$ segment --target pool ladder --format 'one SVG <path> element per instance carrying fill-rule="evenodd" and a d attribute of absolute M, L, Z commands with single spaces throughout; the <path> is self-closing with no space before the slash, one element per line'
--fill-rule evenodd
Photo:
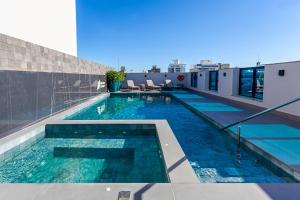
<path fill-rule="evenodd" d="M 278 109 L 286 106 L 296 102 L 300 100 L 300 96 L 296 98 L 294 98 L 286 102 L 272 107 L 264 110 L 238 121 L 228 125 L 222 128 L 221 129 L 221 130 L 225 130 L 232 127 L 237 125 L 237 129 L 238 145 L 240 145 L 241 139 L 241 124 L 247 121 L 260 116 L 262 115 Z"/>

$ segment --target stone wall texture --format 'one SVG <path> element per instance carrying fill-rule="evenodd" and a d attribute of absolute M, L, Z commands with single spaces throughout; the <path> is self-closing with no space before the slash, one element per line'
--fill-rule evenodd
<path fill-rule="evenodd" d="M 74 73 L 104 75 L 107 70 L 112 69 L 109 66 L 81 59 L 76 57 L 41 46 L 28 42 L 5 35 L 0 33 L 0 69 L 5 70 L 31 71 L 40 72 Z"/>

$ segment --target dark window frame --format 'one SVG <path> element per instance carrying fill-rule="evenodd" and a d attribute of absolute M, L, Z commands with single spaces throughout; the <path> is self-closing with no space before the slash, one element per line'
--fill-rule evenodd
<path fill-rule="evenodd" d="M 190 82 L 191 87 L 196 88 L 198 87 L 198 72 L 191 72 L 191 84 Z M 196 80 L 194 82 L 193 78 L 194 76 Z"/>
<path fill-rule="evenodd" d="M 266 66 L 257 66 L 259 67 L 254 67 L 240 68 L 239 71 L 239 96 L 243 96 L 248 97 L 250 96 L 244 95 L 242 93 L 242 86 L 241 88 L 242 82 L 242 71 L 247 70 L 253 70 L 252 81 L 251 91 L 251 95 L 250 98 L 262 100 L 263 98 L 263 94 L 261 98 L 257 97 L 256 95 L 257 81 L 258 79 L 257 74 L 257 70 L 263 69 L 264 71 L 265 67 Z"/>
<path fill-rule="evenodd" d="M 218 89 L 219 75 L 219 71 L 217 70 L 212 70 L 214 71 L 209 71 L 209 90 L 212 91 L 216 91 L 217 93 Z M 215 82 L 215 89 L 212 88 L 212 83 L 211 79 L 213 78 L 211 78 L 213 73 L 216 73 L 216 78 L 214 82 Z"/>

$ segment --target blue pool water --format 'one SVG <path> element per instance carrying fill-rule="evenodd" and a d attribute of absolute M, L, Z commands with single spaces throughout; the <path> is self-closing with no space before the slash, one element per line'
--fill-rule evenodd
<path fill-rule="evenodd" d="M 168 181 L 157 137 L 155 125 L 144 125 L 147 129 L 137 126 L 132 129 L 133 125 L 129 128 L 124 125 L 120 128 L 115 125 L 109 125 L 109 127 L 102 125 L 74 125 L 47 125 L 45 137 L 20 153 L 15 156 L 10 156 L 5 160 L 0 163 L 0 182 L 3 183 L 145 183 L 166 183 Z"/>
<path fill-rule="evenodd" d="M 170 125 L 189 161 L 195 171 L 201 182 L 244 182 L 267 183 L 277 183 L 290 181 L 284 175 L 270 170 L 266 166 L 264 161 L 246 150 L 237 147 L 236 143 L 227 135 L 217 129 L 205 120 L 197 116 L 177 101 L 169 96 L 161 95 L 139 94 L 111 94 L 111 97 L 88 108 L 68 118 L 74 120 L 102 120 L 115 119 L 119 120 L 124 119 L 166 119 Z M 194 98 L 195 96 L 181 94 L 186 98 Z"/>

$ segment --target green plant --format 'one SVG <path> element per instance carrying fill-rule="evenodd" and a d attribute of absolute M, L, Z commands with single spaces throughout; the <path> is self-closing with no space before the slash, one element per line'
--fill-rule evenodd
<path fill-rule="evenodd" d="M 110 70 L 106 72 L 106 75 L 108 82 L 120 81 L 124 81 L 125 80 L 125 76 L 124 72 L 121 72 L 123 71 L 118 72 L 114 70 Z"/>

